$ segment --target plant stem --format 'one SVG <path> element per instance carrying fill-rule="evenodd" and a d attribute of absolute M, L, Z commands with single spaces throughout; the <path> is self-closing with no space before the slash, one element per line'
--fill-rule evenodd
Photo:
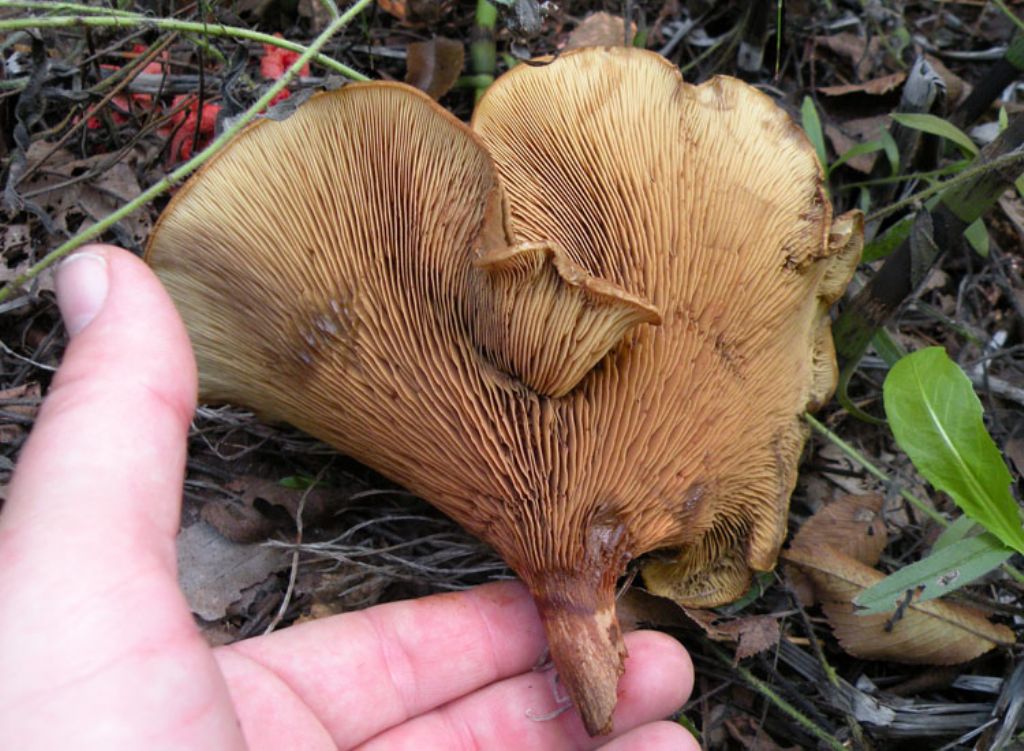
<path fill-rule="evenodd" d="M 895 486 L 894 481 L 884 472 L 873 464 L 861 453 L 851 445 L 845 441 L 810 414 L 806 413 L 802 416 L 810 426 L 824 436 L 850 458 L 860 465 L 872 475 L 889 486 Z M 945 527 L 950 524 L 943 515 L 928 504 L 905 489 L 900 488 L 899 492 L 901 496 L 919 510 L 941 526 Z"/>
<path fill-rule="evenodd" d="M 79 3 L 44 0 L 3 0 L 0 4 L 0 8 L 15 8 L 25 10 L 38 10 L 51 12 L 82 13 L 133 18 L 140 15 L 132 11 L 126 11 L 103 6 L 93 6 Z"/>
<path fill-rule="evenodd" d="M 471 32 L 470 55 L 470 65 L 476 90 L 475 98 L 478 102 L 487 88 L 493 81 L 496 73 L 497 59 L 495 40 L 494 36 L 498 17 L 497 7 L 489 0 L 478 0 L 475 13 L 475 21 Z"/>
<path fill-rule="evenodd" d="M 242 129 L 270 104 L 271 100 L 292 81 L 304 65 L 311 61 L 334 35 L 348 24 L 374 0 L 357 0 L 347 11 L 331 21 L 309 46 L 304 48 L 302 54 L 268 90 L 204 150 L 177 168 L 168 175 L 144 191 L 138 196 L 98 222 L 79 232 L 0 290 L 0 303 L 10 298 L 13 293 L 53 264 L 86 242 L 100 235 L 117 222 L 165 192 L 197 169 L 237 135 Z"/>
<path fill-rule="evenodd" d="M 937 183 L 910 196 L 869 214 L 865 218 L 865 223 L 875 221 L 913 206 L 932 196 L 954 187 L 959 186 L 989 172 L 994 172 L 1009 167 L 1024 165 L 1024 150 L 1012 152 L 989 160 L 980 160 L 977 164 L 966 168 L 954 177 L 942 182 Z"/>
<path fill-rule="evenodd" d="M 151 27 L 166 31 L 175 31 L 203 36 L 212 36 L 236 38 L 271 45 L 302 54 L 307 48 L 302 45 L 271 35 L 239 27 L 162 18 L 155 18 L 122 12 L 106 12 L 103 16 L 92 13 L 88 15 L 31 17 L 27 18 L 0 19 L 0 31 L 11 31 L 29 29 L 81 27 L 108 27 L 121 28 L 137 26 Z M 353 80 L 366 81 L 367 76 L 326 55 L 317 54 L 309 60 Z M 0 0 L 0 9 L 39 5 L 21 0 Z"/>
<path fill-rule="evenodd" d="M 834 751 L 848 751 L 847 747 L 835 737 L 816 725 L 813 721 L 776 692 L 773 688 L 742 666 L 734 665 L 727 655 L 720 649 L 705 640 L 707 649 L 721 662 L 728 668 L 737 672 L 741 678 L 780 710 L 795 720 L 801 728 L 821 741 L 828 747 Z"/>
<path fill-rule="evenodd" d="M 1024 22 L 1013 13 L 1008 7 L 1003 0 L 993 0 L 994 3 L 1006 17 L 1022 31 L 1024 31 Z"/>

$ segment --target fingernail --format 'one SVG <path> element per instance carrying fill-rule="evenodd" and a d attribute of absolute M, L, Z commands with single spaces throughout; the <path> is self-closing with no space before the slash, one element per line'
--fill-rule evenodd
<path fill-rule="evenodd" d="M 64 261 L 58 269 L 55 281 L 58 305 L 67 330 L 70 336 L 75 336 L 91 322 L 102 308 L 107 296 L 109 284 L 106 259 L 100 255 L 86 251 L 74 254 Z"/>

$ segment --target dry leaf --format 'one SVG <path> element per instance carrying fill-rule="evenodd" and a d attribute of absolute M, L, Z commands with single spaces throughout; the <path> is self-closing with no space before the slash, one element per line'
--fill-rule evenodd
<path fill-rule="evenodd" d="M 739 661 L 776 646 L 781 636 L 781 632 L 778 620 L 774 615 L 758 615 L 739 618 L 730 625 L 736 628 L 739 640 L 734 660 Z"/>
<path fill-rule="evenodd" d="M 781 557 L 799 566 L 813 582 L 816 594 L 840 644 L 847 653 L 859 658 L 917 664 L 950 665 L 968 661 L 996 647 L 1014 644 L 1014 632 L 1007 627 L 989 622 L 982 612 L 967 607 L 938 600 L 909 604 L 900 614 L 864 616 L 854 614 L 853 599 L 868 587 L 885 578 L 884 574 L 828 546 L 790 548 Z"/>
<path fill-rule="evenodd" d="M 378 5 L 381 9 L 399 20 L 404 20 L 408 12 L 407 6 L 405 0 L 378 0 Z"/>
<path fill-rule="evenodd" d="M 233 480 L 227 487 L 238 497 L 230 500 L 218 500 L 206 504 L 201 511 L 201 517 L 227 539 L 237 543 L 250 543 L 265 540 L 285 522 L 289 528 L 293 528 L 299 505 L 304 495 L 303 521 L 306 526 L 315 525 L 329 518 L 338 505 L 336 495 L 324 489 L 305 490 L 286 487 L 274 480 L 251 476 L 244 476 Z"/>
<path fill-rule="evenodd" d="M 177 540 L 179 583 L 192 611 L 205 620 L 216 620 L 224 617 L 229 606 L 241 597 L 243 590 L 263 581 L 272 574 L 287 567 L 291 559 L 284 550 L 261 545 L 239 545 L 224 538 L 205 522 L 196 522 L 179 533 Z"/>
<path fill-rule="evenodd" d="M 709 638 L 716 641 L 733 641 L 733 636 L 717 628 L 716 623 L 721 618 L 715 611 L 680 606 L 689 618 L 702 629 Z"/>
<path fill-rule="evenodd" d="M 875 565 L 887 542 L 886 528 L 880 516 L 883 500 L 879 494 L 850 494 L 824 505 L 809 519 L 804 523 L 793 539 L 791 547 L 800 547 L 810 551 L 820 546 L 830 546 L 868 565 Z M 812 607 L 816 601 L 814 584 L 798 566 L 786 565 L 784 569 L 793 593 L 802 607 Z"/>
<path fill-rule="evenodd" d="M 947 68 L 940 59 L 932 55 L 926 54 L 925 59 L 941 77 L 945 83 L 947 92 L 946 96 L 948 105 L 951 109 L 966 98 L 972 90 L 972 86 Z"/>
<path fill-rule="evenodd" d="M 606 12 L 596 12 L 586 17 L 570 34 L 565 49 L 596 46 L 625 46 L 625 23 L 623 18 Z M 630 40 L 634 39 L 636 32 L 636 24 L 631 22 L 630 27 Z"/>
<path fill-rule="evenodd" d="M 1018 475 L 1024 475 L 1024 436 L 1013 436 L 1004 444 L 1004 453 L 1010 460 Z"/>
<path fill-rule="evenodd" d="M 864 38 L 848 32 L 841 32 L 830 36 L 819 36 L 814 38 L 815 44 L 830 50 L 847 61 L 854 69 L 854 75 L 859 81 L 868 78 L 880 60 L 881 54 L 881 39 L 877 36 L 872 37 L 869 43 Z"/>
<path fill-rule="evenodd" d="M 781 635 L 778 619 L 772 615 L 762 615 L 748 616 L 731 619 L 724 618 L 713 611 L 682 607 L 687 616 L 703 629 L 709 638 L 718 641 L 738 642 L 735 658 L 736 663 L 746 658 L 777 645 Z"/>
<path fill-rule="evenodd" d="M 843 155 L 850 149 L 859 144 L 878 139 L 888 124 L 888 116 L 875 116 L 873 117 L 851 119 L 839 124 L 829 122 L 824 125 L 825 133 L 837 155 Z M 876 161 L 879 157 L 880 152 L 872 152 L 851 158 L 846 162 L 850 167 L 865 174 L 870 174 Z"/>
<path fill-rule="evenodd" d="M 869 566 L 874 566 L 878 561 L 887 543 L 887 535 L 885 525 L 880 515 L 884 498 L 878 494 L 845 495 L 824 506 L 802 525 L 791 543 L 792 548 L 801 547 L 810 552 L 826 546 L 851 557 Z"/>
<path fill-rule="evenodd" d="M 301 18 L 307 19 L 310 25 L 310 30 L 316 33 L 321 32 L 331 20 L 331 16 L 327 6 L 322 0 L 299 0 L 297 7 L 297 11 Z"/>
<path fill-rule="evenodd" d="M 58 149 L 32 177 L 18 186 L 18 190 L 45 210 L 57 230 L 67 233 L 88 227 L 139 195 L 142 191 L 127 158 L 109 166 L 110 154 L 103 154 L 77 160 L 66 150 Z M 118 221 L 119 241 L 127 245 L 141 246 L 153 226 L 149 211 L 141 209 Z M 52 151 L 53 145 L 42 141 L 32 143 L 26 154 L 31 168 Z M 96 174 L 87 180 L 81 180 L 80 176 L 95 170 Z"/>
<path fill-rule="evenodd" d="M 849 136 L 843 131 L 841 126 L 837 126 L 831 123 L 825 123 L 824 131 L 836 155 L 842 155 L 855 146 L 860 142 Z M 848 166 L 864 174 L 870 174 L 878 157 L 878 152 L 872 152 L 849 158 L 846 162 Z"/>
<path fill-rule="evenodd" d="M 830 96 L 839 96 L 856 93 L 872 95 L 882 95 L 894 90 L 906 80 L 907 74 L 901 71 L 869 80 L 861 83 L 818 87 L 820 93 Z"/>
<path fill-rule="evenodd" d="M 634 631 L 643 625 L 662 629 L 672 627 L 678 627 L 685 622 L 680 607 L 671 600 L 653 595 L 636 587 L 631 587 L 616 599 L 616 612 L 622 631 Z"/>
<path fill-rule="evenodd" d="M 443 96 L 454 86 L 462 71 L 464 62 L 464 49 L 462 43 L 442 37 L 435 37 L 427 42 L 415 42 L 408 45 L 407 52 L 407 66 L 405 82 L 423 91 L 436 100 Z"/>
<path fill-rule="evenodd" d="M 999 206 L 1018 234 L 1018 240 L 1024 243 L 1024 202 L 1015 190 L 1007 190 L 999 199 Z"/>
<path fill-rule="evenodd" d="M 18 224 L 10 224 L 3 227 L 0 233 L 0 248 L 6 256 L 8 256 L 19 250 L 28 250 L 30 239 L 30 230 L 28 224 L 22 223 Z M 3 269 L 0 269 L 0 273 L 3 273 Z"/>

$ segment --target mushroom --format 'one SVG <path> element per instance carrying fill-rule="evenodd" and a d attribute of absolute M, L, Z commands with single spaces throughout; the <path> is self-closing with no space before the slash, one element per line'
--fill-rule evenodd
<path fill-rule="evenodd" d="M 729 602 L 746 589 L 752 572 L 772 569 L 786 529 L 786 511 L 806 433 L 800 415 L 829 399 L 836 377 L 827 308 L 843 291 L 860 253 L 861 219 L 856 213 L 833 219 L 814 150 L 798 128 L 768 97 L 736 79 L 721 77 L 699 86 L 686 85 L 675 67 L 653 53 L 627 48 L 575 50 L 543 65 L 518 67 L 499 79 L 482 99 L 469 129 L 419 92 L 397 83 L 352 84 L 314 97 L 283 122 L 264 120 L 249 128 L 176 194 L 151 238 L 147 256 L 181 310 L 196 351 L 204 399 L 246 405 L 267 419 L 291 423 L 408 487 L 494 546 L 530 588 L 544 622 L 553 661 L 590 734 L 609 733 L 625 651 L 615 612 L 615 585 L 631 559 L 659 550 L 642 571 L 648 589 L 700 607 Z"/>

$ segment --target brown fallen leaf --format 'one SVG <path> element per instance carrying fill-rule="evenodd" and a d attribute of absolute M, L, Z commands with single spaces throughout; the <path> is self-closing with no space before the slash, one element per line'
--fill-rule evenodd
<path fill-rule="evenodd" d="M 894 90 L 906 80 L 907 74 L 901 71 L 859 83 L 818 87 L 820 93 L 830 96 L 841 96 L 856 93 L 872 95 L 882 95 Z"/>
<path fill-rule="evenodd" d="M 616 599 L 616 612 L 621 627 L 624 632 L 636 630 L 642 625 L 661 629 L 680 626 L 685 623 L 685 618 L 679 606 L 669 599 L 656 596 L 636 587 L 631 587 Z"/>
<path fill-rule="evenodd" d="M 205 522 L 197 522 L 179 532 L 177 539 L 177 551 L 180 586 L 193 613 L 208 621 L 224 618 L 229 606 L 241 597 L 243 590 L 263 581 L 272 574 L 290 566 L 290 556 L 282 549 L 259 545 L 239 545 L 224 538 Z"/>
<path fill-rule="evenodd" d="M 595 46 L 625 46 L 625 22 L 623 18 L 603 11 L 590 14 L 570 33 L 564 49 Z M 630 22 L 630 40 L 636 35 L 636 23 Z"/>
<path fill-rule="evenodd" d="M 54 145 L 43 141 L 35 141 L 29 148 L 26 156 L 30 169 L 46 157 L 45 162 L 35 175 L 18 186 L 18 191 L 43 209 L 52 221 L 56 230 L 65 233 L 85 229 L 142 193 L 132 165 L 138 156 L 135 152 L 114 164 L 110 164 L 110 154 L 101 154 L 83 159 L 75 159 L 68 150 L 60 149 L 51 154 Z M 117 223 L 118 240 L 124 244 L 140 247 L 152 228 L 152 220 L 149 211 L 143 209 L 132 213 Z M 95 173 L 88 179 L 80 179 L 86 173 Z"/>
<path fill-rule="evenodd" d="M 882 115 L 863 118 L 856 118 L 844 121 L 840 123 L 828 122 L 824 124 L 825 133 L 837 155 L 842 155 L 858 144 L 879 139 L 889 123 L 888 116 Z M 849 159 L 846 164 L 864 174 L 870 174 L 877 159 L 885 156 L 880 156 L 881 152 L 876 151 L 871 153 L 863 154 Z"/>
<path fill-rule="evenodd" d="M 884 523 L 879 515 L 883 499 L 879 494 L 848 494 L 822 506 L 815 514 L 804 523 L 793 539 L 791 546 L 813 551 L 814 547 L 828 545 L 868 565 L 875 565 L 887 542 L 887 535 Z M 816 601 L 813 583 L 798 566 L 785 565 L 784 569 L 792 591 L 803 607 L 812 607 Z"/>
<path fill-rule="evenodd" d="M 812 580 L 817 598 L 840 644 L 845 651 L 857 658 L 915 664 L 950 665 L 968 661 L 998 646 L 1012 645 L 1015 640 L 1014 631 L 1004 626 L 991 623 L 979 610 L 939 600 L 911 602 L 899 614 L 856 615 L 852 601 L 866 588 L 885 578 L 883 573 L 828 546 L 795 546 L 784 552 L 781 558 L 798 566 Z"/>
<path fill-rule="evenodd" d="M 378 6 L 387 13 L 405 24 L 417 26 L 434 23 L 445 13 L 449 10 L 450 0 L 378 0 Z"/>
<path fill-rule="evenodd" d="M 728 641 L 738 643 L 734 659 L 735 663 L 773 647 L 778 644 L 781 634 L 778 618 L 772 614 L 747 616 L 730 619 L 723 617 L 709 610 L 683 607 L 685 614 L 704 630 L 708 637 L 716 641 Z"/>
<path fill-rule="evenodd" d="M 941 77 L 946 85 L 946 98 L 949 107 L 954 107 L 965 99 L 970 93 L 973 87 L 963 79 L 948 69 L 940 59 L 932 55 L 926 54 L 925 59 Z"/>
<path fill-rule="evenodd" d="M 778 619 L 772 615 L 758 615 L 744 617 L 736 620 L 733 624 L 737 630 L 739 641 L 735 656 L 737 662 L 776 646 L 781 638 L 781 631 Z"/>
<path fill-rule="evenodd" d="M 204 505 L 201 512 L 202 519 L 214 527 L 222 536 L 236 543 L 251 543 L 265 540 L 283 527 L 289 532 L 293 528 L 299 505 L 305 494 L 305 502 L 303 506 L 303 523 L 307 526 L 315 525 L 329 518 L 337 506 L 337 496 L 327 489 L 317 488 L 306 490 L 285 487 L 275 480 L 251 476 L 242 476 L 232 481 L 227 487 L 238 496 L 231 500 L 218 500 Z"/>
<path fill-rule="evenodd" d="M 881 40 L 878 36 L 874 36 L 868 41 L 863 37 L 847 32 L 841 32 L 833 35 L 813 37 L 816 46 L 826 48 L 847 61 L 853 68 L 855 79 L 862 80 L 868 78 L 871 74 L 880 64 L 884 55 Z"/>
<path fill-rule="evenodd" d="M 824 123 L 825 134 L 829 141 L 835 154 L 842 155 L 855 146 L 860 142 L 848 135 L 841 127 L 831 123 Z M 874 152 L 851 157 L 846 161 L 846 165 L 864 174 L 871 174 L 879 152 Z"/>
<path fill-rule="evenodd" d="M 330 22 L 331 18 L 327 5 L 319 0 L 298 0 L 297 11 L 299 16 L 307 20 L 310 25 L 310 30 L 315 33 L 319 33 Z"/>
<path fill-rule="evenodd" d="M 851 557 L 869 566 L 874 566 L 878 561 L 887 543 L 887 535 L 885 524 L 880 515 L 884 498 L 879 494 L 843 495 L 836 500 L 823 506 L 803 524 L 791 543 L 792 548 L 803 548 L 810 552 L 825 546 Z"/>
<path fill-rule="evenodd" d="M 1018 240 L 1024 243 L 1024 202 L 1014 189 L 1011 191 L 1006 191 L 999 200 L 999 206 L 1018 234 Z M 1018 465 L 1019 469 L 1024 469 L 1024 464 Z"/>
<path fill-rule="evenodd" d="M 460 42 L 442 37 L 434 37 L 430 41 L 409 43 L 407 50 L 407 66 L 405 82 L 423 91 L 436 100 L 452 89 L 461 74 L 464 63 L 464 47 Z"/>
<path fill-rule="evenodd" d="M 385 12 L 399 20 L 403 20 L 407 17 L 408 9 L 405 0 L 378 0 L 378 6 Z"/>

